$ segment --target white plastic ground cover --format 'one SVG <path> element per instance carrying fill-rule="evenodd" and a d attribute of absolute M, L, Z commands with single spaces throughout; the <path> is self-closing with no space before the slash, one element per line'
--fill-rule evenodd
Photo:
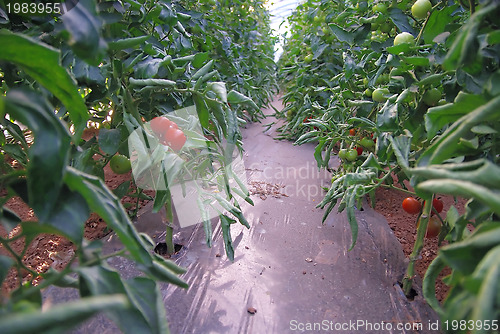
<path fill-rule="evenodd" d="M 415 300 L 408 301 L 397 284 L 404 274 L 406 263 L 402 248 L 383 217 L 369 208 L 357 213 L 359 232 L 357 246 L 350 252 L 351 234 L 345 214 L 332 213 L 325 224 L 321 224 L 323 210 L 315 208 L 324 195 L 323 188 L 331 181 L 328 173 L 318 171 L 313 158 L 314 145 L 294 146 L 289 142 L 275 141 L 273 129 L 263 133 L 262 124 L 256 123 L 243 130 L 245 150 L 245 162 L 250 190 L 255 206 L 245 204 L 242 208 L 251 226 L 249 230 L 240 225 L 232 225 L 231 231 L 235 253 L 234 262 L 229 261 L 225 255 L 221 229 L 217 222 L 213 223 L 214 232 L 213 248 L 206 247 L 203 228 L 198 225 L 180 229 L 175 237 L 177 243 L 183 244 L 183 249 L 173 259 L 188 270 L 182 277 L 189 283 L 189 289 L 185 290 L 174 286 L 164 285 L 162 291 L 171 333 L 309 333 L 320 332 L 345 333 L 437 333 L 428 327 L 437 322 L 437 316 L 423 300 L 419 288 Z M 163 241 L 165 227 L 160 214 L 151 214 L 147 207 L 136 223 L 138 229 L 147 233 L 157 242 Z M 118 329 L 103 316 L 97 316 L 78 328 L 74 333 L 119 333 Z M 127 277 L 132 277 L 138 273 L 131 263 L 117 257 L 109 263 Z M 66 290 L 50 288 L 43 296 L 54 302 L 71 299 Z M 107 251 L 116 251 L 122 246 L 114 236 L 105 241 Z"/>

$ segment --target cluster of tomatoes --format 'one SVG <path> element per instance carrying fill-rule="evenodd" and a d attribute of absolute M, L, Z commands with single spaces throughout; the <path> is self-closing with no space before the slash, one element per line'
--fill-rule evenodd
<path fill-rule="evenodd" d="M 166 118 L 166 117 L 161 116 L 153 118 L 150 122 L 151 129 L 158 138 L 160 143 L 163 145 L 168 146 L 177 152 L 181 150 L 185 143 L 187 139 L 183 131 L 179 129 L 176 123 Z"/>
<path fill-rule="evenodd" d="M 444 206 L 443 202 L 439 199 L 435 198 L 433 201 L 433 209 L 428 224 L 426 232 L 426 238 L 433 238 L 439 235 L 441 228 L 441 223 L 439 219 L 433 214 L 438 213 L 442 213 Z M 416 199 L 412 197 L 407 197 L 402 201 L 402 206 L 405 211 L 410 214 L 419 214 L 422 209 L 422 204 Z M 420 222 L 420 218 L 417 225 L 417 229 Z"/>
<path fill-rule="evenodd" d="M 376 142 L 376 138 L 372 140 L 373 134 L 370 134 L 370 138 L 366 136 L 360 139 L 355 147 L 351 149 L 341 149 L 338 154 L 340 159 L 345 160 L 352 162 L 356 160 L 358 156 L 359 156 L 363 153 L 364 149 L 371 151 L 374 149 Z M 349 130 L 349 136 L 355 136 L 357 131 L 353 128 Z"/>

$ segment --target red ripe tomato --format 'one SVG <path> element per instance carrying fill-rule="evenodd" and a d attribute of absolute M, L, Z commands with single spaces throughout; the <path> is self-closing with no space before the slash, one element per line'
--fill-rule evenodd
<path fill-rule="evenodd" d="M 434 198 L 433 201 L 433 209 L 431 213 L 432 216 L 433 214 L 434 216 L 435 212 L 440 213 L 443 211 L 444 205 L 442 201 L 436 198 Z M 425 205 L 425 202 L 424 203 Z"/>
<path fill-rule="evenodd" d="M 363 152 L 363 148 L 361 146 L 357 146 L 356 149 L 358 156 L 362 154 Z"/>
<path fill-rule="evenodd" d="M 436 198 L 434 198 L 433 201 L 433 206 L 435 210 L 439 213 L 441 213 L 443 211 L 444 205 L 442 201 Z"/>
<path fill-rule="evenodd" d="M 185 135 L 182 130 L 171 127 L 164 133 L 164 134 L 161 138 L 161 143 L 170 147 L 176 152 L 181 150 L 185 143 L 187 139 Z"/>
<path fill-rule="evenodd" d="M 352 128 L 354 129 L 350 129 L 349 131 L 349 135 L 354 136 L 355 136 L 356 132 L 356 129 Z"/>
<path fill-rule="evenodd" d="M 154 117 L 150 122 L 150 126 L 152 130 L 155 134 L 159 136 L 161 135 L 170 127 L 172 122 L 165 117 Z"/>
<path fill-rule="evenodd" d="M 410 214 L 418 214 L 421 210 L 421 203 L 417 200 L 416 199 L 411 197 L 408 197 L 404 199 L 402 203 L 402 206 L 405 211 Z"/>
<path fill-rule="evenodd" d="M 435 237 L 439 235 L 441 228 L 441 223 L 438 218 L 434 217 L 430 217 L 428 223 L 425 237 L 430 239 Z M 418 228 L 420 221 L 419 219 L 417 226 L 417 228 Z"/>

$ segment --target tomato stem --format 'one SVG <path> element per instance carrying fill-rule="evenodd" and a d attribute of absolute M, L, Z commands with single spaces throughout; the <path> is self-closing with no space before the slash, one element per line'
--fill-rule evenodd
<path fill-rule="evenodd" d="M 166 237 L 165 241 L 167 246 L 167 255 L 171 255 L 175 252 L 173 240 L 173 222 L 172 201 L 172 197 L 169 189 L 167 189 L 167 199 L 165 204 L 166 216 L 166 221 L 167 225 L 166 230 Z"/>
<path fill-rule="evenodd" d="M 430 200 L 426 200 L 424 206 L 422 215 L 418 218 L 420 222 L 417 229 L 417 236 L 412 253 L 410 254 L 409 259 L 410 261 L 404 279 L 403 277 L 402 288 L 406 296 L 410 296 L 413 280 L 415 273 L 415 264 L 422 250 L 424 245 L 424 241 L 430 216 L 431 217 L 432 203 L 434 196 Z"/>

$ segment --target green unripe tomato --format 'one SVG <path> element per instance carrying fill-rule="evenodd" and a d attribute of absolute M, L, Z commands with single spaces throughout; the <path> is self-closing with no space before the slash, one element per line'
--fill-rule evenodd
<path fill-rule="evenodd" d="M 387 95 L 390 94 L 389 90 L 386 88 L 378 88 L 374 90 L 372 94 L 372 99 L 376 102 L 385 102 L 387 99 Z"/>
<path fill-rule="evenodd" d="M 358 153 L 356 149 L 350 149 L 346 154 L 346 159 L 351 162 L 355 161 L 357 159 L 358 155 Z"/>
<path fill-rule="evenodd" d="M 338 157 L 343 160 L 345 160 L 347 155 L 348 150 L 344 149 L 341 149 L 338 154 Z"/>
<path fill-rule="evenodd" d="M 387 75 L 386 73 L 378 76 L 375 82 L 376 85 L 380 85 L 389 82 L 390 78 L 388 73 Z"/>
<path fill-rule="evenodd" d="M 308 64 L 312 62 L 313 58 L 313 55 L 311 54 L 309 54 L 304 57 L 304 62 Z"/>
<path fill-rule="evenodd" d="M 373 6 L 373 10 L 374 12 L 385 13 L 387 12 L 387 6 L 383 3 L 378 3 Z"/>
<path fill-rule="evenodd" d="M 444 105 L 448 103 L 445 99 L 440 99 L 437 104 L 439 106 L 440 106 Z"/>
<path fill-rule="evenodd" d="M 422 98 L 424 103 L 429 106 L 435 106 L 441 98 L 441 92 L 439 89 L 435 88 L 431 88 L 424 93 L 423 98 Z"/>
<path fill-rule="evenodd" d="M 321 22 L 321 17 L 317 15 L 317 16 L 314 17 L 313 20 L 316 24 L 317 23 Z"/>
<path fill-rule="evenodd" d="M 413 5 L 411 8 L 412 15 L 416 18 L 419 19 L 423 19 L 427 17 L 428 13 L 432 8 L 432 3 L 428 0 L 417 0 Z"/>
<path fill-rule="evenodd" d="M 324 35 L 328 35 L 330 31 L 328 27 L 324 27 L 323 26 L 322 31 Z"/>
<path fill-rule="evenodd" d="M 109 163 L 109 165 L 112 171 L 117 174 L 124 174 L 131 170 L 131 163 L 129 159 L 125 156 L 120 154 L 115 154 L 111 159 Z"/>
<path fill-rule="evenodd" d="M 414 39 L 413 35 L 407 32 L 402 32 L 396 36 L 394 40 L 394 46 L 405 43 L 408 44 L 414 44 Z"/>
<path fill-rule="evenodd" d="M 393 26 L 391 23 L 392 22 L 385 22 L 381 24 L 379 28 L 381 32 L 388 33 L 392 30 Z"/>
<path fill-rule="evenodd" d="M 372 97 L 372 93 L 373 93 L 371 89 L 367 88 L 366 90 L 365 88 L 364 95 L 367 97 Z"/>
<path fill-rule="evenodd" d="M 368 78 L 364 77 L 366 78 L 363 78 L 363 85 L 366 86 L 367 86 L 369 82 Z"/>
<path fill-rule="evenodd" d="M 361 146 L 367 149 L 371 149 L 373 148 L 375 144 L 373 140 L 369 138 L 365 137 L 361 139 L 359 143 Z"/>

